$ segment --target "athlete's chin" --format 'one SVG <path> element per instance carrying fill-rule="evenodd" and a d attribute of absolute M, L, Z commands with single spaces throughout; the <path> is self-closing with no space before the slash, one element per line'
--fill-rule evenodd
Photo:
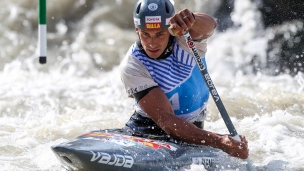
<path fill-rule="evenodd" d="M 155 53 L 147 53 L 150 58 L 157 59 L 160 55 L 161 54 Z"/>

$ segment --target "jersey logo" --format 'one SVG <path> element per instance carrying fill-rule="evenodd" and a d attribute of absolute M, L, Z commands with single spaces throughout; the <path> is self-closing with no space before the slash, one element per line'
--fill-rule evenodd
<path fill-rule="evenodd" d="M 180 108 L 179 100 L 179 96 L 178 93 L 175 93 L 169 100 L 174 110 L 179 110 Z"/>

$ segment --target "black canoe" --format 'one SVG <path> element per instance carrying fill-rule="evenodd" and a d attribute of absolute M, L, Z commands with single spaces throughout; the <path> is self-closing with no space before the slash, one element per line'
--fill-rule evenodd
<path fill-rule="evenodd" d="M 239 159 L 230 156 L 218 149 L 206 146 L 191 145 L 162 137 L 152 136 L 145 138 L 127 135 L 122 129 L 112 129 L 110 130 L 99 130 L 90 132 L 77 137 L 73 140 L 52 147 L 53 152 L 54 152 L 64 168 L 68 170 L 99 171 L 172 171 L 190 169 L 192 165 L 202 165 L 201 167 L 207 170 L 246 170 L 246 163 Z"/>

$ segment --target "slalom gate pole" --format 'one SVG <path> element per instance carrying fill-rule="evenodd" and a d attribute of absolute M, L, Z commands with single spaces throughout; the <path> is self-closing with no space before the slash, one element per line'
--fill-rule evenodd
<path fill-rule="evenodd" d="M 39 26 L 38 31 L 39 43 L 38 41 L 39 51 L 39 63 L 41 64 L 45 64 L 47 61 L 47 30 L 46 19 L 47 21 L 46 12 L 46 0 L 38 0 L 38 13 L 39 15 L 38 20 Z"/>
<path fill-rule="evenodd" d="M 190 34 L 188 30 L 187 29 L 184 35 L 185 38 L 188 46 L 191 51 L 198 66 L 205 81 L 211 95 L 225 123 L 227 128 L 228 128 L 229 132 L 233 139 L 238 141 L 240 142 L 241 140 L 228 114 L 220 97 L 214 85 L 208 72 L 206 67 L 202 61 L 198 51 Z M 247 170 L 251 171 L 255 171 L 256 170 L 253 165 L 251 161 L 248 156 L 247 161 Z M 170 28 L 169 27 L 169 32 L 174 35 L 174 31 Z"/>

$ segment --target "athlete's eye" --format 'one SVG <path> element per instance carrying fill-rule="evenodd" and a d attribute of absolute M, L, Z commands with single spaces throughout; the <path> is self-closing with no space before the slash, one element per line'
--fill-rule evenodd
<path fill-rule="evenodd" d="M 146 32 L 142 32 L 142 35 L 144 36 L 148 36 L 150 35 Z"/>
<path fill-rule="evenodd" d="M 157 33 L 157 35 L 155 36 L 159 37 L 165 34 L 161 33 Z"/>

